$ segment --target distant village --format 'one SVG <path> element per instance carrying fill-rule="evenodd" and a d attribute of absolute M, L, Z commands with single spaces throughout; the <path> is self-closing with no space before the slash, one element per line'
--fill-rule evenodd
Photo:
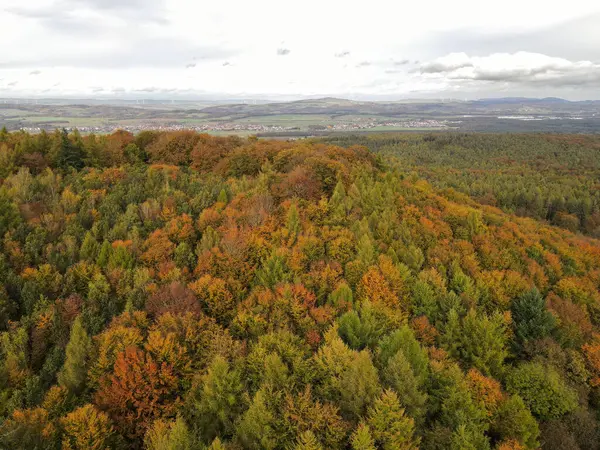
<path fill-rule="evenodd" d="M 154 122 L 130 125 L 116 126 L 112 124 L 94 126 L 64 127 L 68 130 L 78 129 L 81 133 L 95 133 L 100 134 L 111 133 L 117 129 L 121 129 L 134 133 L 147 130 L 177 131 L 192 130 L 199 132 L 219 132 L 224 133 L 228 132 L 235 133 L 243 132 L 262 133 L 271 133 L 301 131 L 306 131 L 297 126 L 288 126 L 229 122 L 198 124 L 168 123 L 161 124 Z M 425 128 L 438 129 L 449 128 L 456 123 L 443 120 L 426 119 L 428 120 L 382 121 L 372 120 L 366 121 L 342 122 L 330 124 L 327 123 L 309 126 L 309 131 L 358 131 L 379 128 L 420 129 Z M 47 131 L 55 129 L 57 125 L 50 124 L 36 124 L 36 126 L 22 127 L 20 129 L 27 132 L 34 133 L 39 132 L 43 129 Z"/>

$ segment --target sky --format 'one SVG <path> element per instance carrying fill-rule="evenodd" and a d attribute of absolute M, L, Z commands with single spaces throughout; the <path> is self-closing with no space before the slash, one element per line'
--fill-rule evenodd
<path fill-rule="evenodd" d="M 600 99 L 600 4 L 592 0 L 505 0 L 501 1 L 461 0 L 398 1 L 308 0 L 283 2 L 272 0 L 1 0 L 0 5 L 0 42 L 4 42 L 0 59 L 0 98 L 23 97 L 136 98 L 251 98 L 290 99 L 325 96 L 359 99 L 447 98 L 468 99 L 492 97 L 560 97 L 572 100 Z"/>

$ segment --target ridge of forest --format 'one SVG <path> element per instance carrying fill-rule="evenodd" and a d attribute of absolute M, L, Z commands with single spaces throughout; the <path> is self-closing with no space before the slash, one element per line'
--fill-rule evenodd
<path fill-rule="evenodd" d="M 598 138 L 569 136 L 437 135 L 333 137 L 328 141 L 273 141 L 182 132 L 116 132 L 105 137 L 75 133 L 8 133 L 3 129 L 0 140 L 0 448 L 15 449 L 374 449 L 597 449 L 599 444 L 600 386 L 600 244 L 598 237 Z"/>
<path fill-rule="evenodd" d="M 439 189 L 452 189 L 468 194 L 480 203 L 499 207 L 508 212 L 549 222 L 554 225 L 600 238 L 600 137 L 596 136 L 544 134 L 488 134 L 466 133 L 439 133 L 426 135 L 390 134 L 342 135 L 323 139 L 324 142 L 342 146 L 362 145 L 383 155 L 398 157 L 393 160 L 400 170 L 409 173 L 414 172 L 418 177 L 426 179 Z"/>

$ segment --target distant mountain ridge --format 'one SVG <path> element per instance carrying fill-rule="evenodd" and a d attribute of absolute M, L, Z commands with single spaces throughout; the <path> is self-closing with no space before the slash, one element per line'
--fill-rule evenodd
<path fill-rule="evenodd" d="M 509 104 L 532 103 L 555 104 L 580 103 L 564 99 L 555 97 L 538 98 L 518 97 L 504 97 L 500 98 L 489 98 L 479 99 L 471 102 L 473 103 L 486 104 L 490 105 L 495 104 Z"/>

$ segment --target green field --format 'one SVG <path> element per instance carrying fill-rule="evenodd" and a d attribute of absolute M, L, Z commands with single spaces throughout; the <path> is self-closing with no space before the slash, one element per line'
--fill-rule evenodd
<path fill-rule="evenodd" d="M 20 123 L 24 126 L 35 126 L 36 124 L 40 124 L 62 126 L 89 127 L 98 126 L 109 123 L 109 121 L 102 118 L 88 117 L 69 117 L 47 116 L 20 116 L 17 117 L 2 119 L 3 124 L 9 125 L 11 123 Z"/>
<path fill-rule="evenodd" d="M 376 126 L 367 130 L 370 131 L 424 131 L 441 130 L 447 128 L 439 127 L 411 127 L 391 126 Z"/>
<path fill-rule="evenodd" d="M 235 120 L 236 123 L 244 123 L 262 125 L 294 126 L 303 127 L 301 126 L 316 125 L 324 125 L 332 123 L 335 121 L 330 115 L 308 114 L 299 114 L 293 115 L 284 114 L 280 115 L 256 116 L 243 118 Z"/>

